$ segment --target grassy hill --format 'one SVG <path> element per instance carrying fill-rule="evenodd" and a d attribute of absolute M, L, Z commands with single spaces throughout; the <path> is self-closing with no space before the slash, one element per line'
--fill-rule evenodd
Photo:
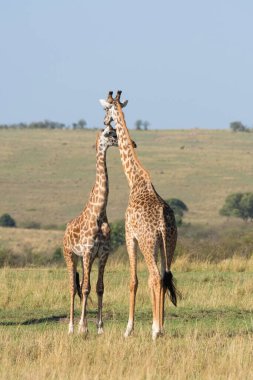
<path fill-rule="evenodd" d="M 86 201 L 95 179 L 95 145 L 96 131 L 36 130 L 1 130 L 0 171 L 1 194 L 0 201 L 0 214 L 6 212 L 11 214 L 21 227 L 33 222 L 43 225 L 62 225 L 80 212 Z M 131 135 L 138 145 L 138 155 L 145 168 L 150 171 L 155 188 L 164 199 L 172 197 L 181 198 L 190 208 L 186 220 L 192 223 L 216 225 L 225 221 L 218 213 L 227 195 L 239 191 L 253 191 L 253 133 L 233 133 L 229 131 L 197 130 L 149 131 L 131 131 Z M 108 207 L 109 221 L 123 219 L 128 197 L 128 188 L 126 179 L 122 170 L 118 149 L 112 147 L 108 152 L 108 167 L 110 183 L 110 197 Z"/>

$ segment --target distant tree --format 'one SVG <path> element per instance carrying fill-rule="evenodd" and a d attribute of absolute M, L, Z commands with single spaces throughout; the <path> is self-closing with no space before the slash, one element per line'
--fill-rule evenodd
<path fill-rule="evenodd" d="M 77 124 L 77 128 L 79 129 L 83 129 L 86 128 L 87 123 L 84 119 L 80 119 Z"/>
<path fill-rule="evenodd" d="M 224 206 L 220 209 L 220 215 L 226 216 L 231 217 L 229 216 L 241 218 L 246 221 L 249 220 L 253 221 L 253 193 L 248 192 L 246 193 L 238 193 L 230 194 L 225 200 Z"/>
<path fill-rule="evenodd" d="M 230 129 L 234 132 L 250 132 L 250 129 L 248 128 L 239 121 L 235 121 L 230 123 Z"/>
<path fill-rule="evenodd" d="M 31 129 L 60 129 L 65 128 L 65 124 L 48 120 L 44 120 L 46 121 L 39 121 L 28 123 L 22 123 L 6 125 L 0 125 L 0 128 L 5 127 L 3 128 L 22 129 L 26 128 Z"/>
<path fill-rule="evenodd" d="M 0 129 L 3 128 L 10 128 L 15 129 L 19 128 L 19 129 L 23 128 L 34 129 L 62 129 L 67 128 L 78 129 L 82 129 L 86 128 L 87 124 L 85 120 L 84 119 L 80 119 L 77 123 L 72 123 L 72 125 L 68 126 L 63 123 L 48 120 L 31 122 L 32 123 L 28 123 L 8 124 L 10 125 L 4 124 L 0 125 Z"/>
<path fill-rule="evenodd" d="M 141 130 L 142 128 L 141 129 L 142 125 L 142 120 L 138 120 L 140 119 L 136 120 L 135 125 L 135 129 L 137 130 Z"/>
<path fill-rule="evenodd" d="M 176 220 L 176 222 L 178 226 L 182 225 L 183 221 L 182 218 L 183 220 L 184 213 L 188 211 L 188 208 L 184 202 L 179 199 L 175 198 L 171 198 L 165 201 L 171 207 L 174 212 Z"/>
<path fill-rule="evenodd" d="M 148 130 L 148 128 L 150 124 L 148 121 L 145 121 L 141 124 L 143 124 L 144 130 Z"/>
<path fill-rule="evenodd" d="M 0 218 L 0 226 L 5 227 L 16 227 L 16 223 L 15 220 L 8 214 L 7 213 L 3 214 Z"/>
<path fill-rule="evenodd" d="M 143 121 L 139 119 L 137 121 L 136 119 L 135 125 L 135 129 L 138 130 L 142 130 L 142 125 L 144 129 L 144 130 L 148 130 L 148 126 L 151 124 L 147 121 Z"/>

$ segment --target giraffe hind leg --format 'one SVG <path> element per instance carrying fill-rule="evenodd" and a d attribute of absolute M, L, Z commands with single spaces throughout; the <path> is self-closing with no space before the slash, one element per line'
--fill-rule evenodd
<path fill-rule="evenodd" d="M 153 313 L 152 334 L 152 339 L 154 340 L 158 337 L 162 335 L 162 324 L 164 303 L 163 300 L 164 299 L 163 294 L 163 288 L 161 275 L 158 268 L 157 262 L 158 250 L 159 248 L 158 243 L 154 237 L 154 240 L 148 244 L 143 240 L 139 241 L 139 245 L 145 259 L 149 272 L 149 285 L 151 293 L 151 297 Z"/>
<path fill-rule="evenodd" d="M 134 317 L 135 309 L 136 295 L 138 286 L 137 267 L 137 242 L 135 238 L 130 235 L 126 228 L 126 242 L 129 259 L 130 269 L 130 284 L 129 288 L 130 288 L 129 311 L 129 317 L 127 327 L 124 334 L 124 337 L 128 337 L 133 332 L 134 328 Z"/>
<path fill-rule="evenodd" d="M 69 334 L 73 334 L 74 330 L 74 305 L 75 295 L 77 290 L 76 281 L 76 276 L 77 258 L 73 252 L 68 250 L 64 249 L 64 255 L 69 275 L 70 283 L 69 281 L 70 287 L 70 300 L 71 298 L 70 307 L 70 319 L 69 323 L 68 332 Z"/>

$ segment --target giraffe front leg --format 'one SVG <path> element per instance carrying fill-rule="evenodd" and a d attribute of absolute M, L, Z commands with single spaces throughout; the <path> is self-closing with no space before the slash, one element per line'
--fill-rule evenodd
<path fill-rule="evenodd" d="M 103 306 L 104 283 L 103 279 L 104 277 L 104 271 L 106 263 L 108 258 L 109 252 L 109 246 L 105 246 L 101 255 L 99 259 L 98 270 L 98 278 L 97 282 L 96 289 L 98 300 L 98 305 L 97 324 L 97 328 L 98 334 L 103 334 L 104 330 L 103 329 L 102 310 Z"/>
<path fill-rule="evenodd" d="M 92 264 L 90 252 L 86 253 L 83 258 L 83 271 L 84 269 L 83 282 L 82 293 L 83 297 L 82 304 L 82 311 L 80 320 L 79 325 L 79 333 L 82 334 L 86 335 L 88 333 L 87 312 L 87 302 L 89 294 L 91 289 L 90 282 L 90 273 Z"/>
<path fill-rule="evenodd" d="M 134 317 L 135 309 L 136 295 L 138 286 L 137 269 L 137 242 L 135 238 L 131 237 L 126 228 L 126 241 L 127 249 L 129 257 L 130 271 L 130 286 L 129 313 L 129 317 L 127 326 L 124 334 L 124 338 L 130 336 L 134 329 Z"/>

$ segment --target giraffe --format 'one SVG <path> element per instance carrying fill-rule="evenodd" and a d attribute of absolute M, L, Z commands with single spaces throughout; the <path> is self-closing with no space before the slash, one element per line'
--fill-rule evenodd
<path fill-rule="evenodd" d="M 128 205 L 126 210 L 125 217 L 126 244 L 129 257 L 130 269 L 130 290 L 129 317 L 127 327 L 124 336 L 127 337 L 134 331 L 134 318 L 136 294 L 138 286 L 137 267 L 137 243 L 143 255 L 149 272 L 149 286 L 151 291 L 151 295 L 153 314 L 152 335 L 153 341 L 163 333 L 164 315 L 164 305 L 166 290 L 172 302 L 176 307 L 177 303 L 177 298 L 180 294 L 176 289 L 170 269 L 176 245 L 177 237 L 177 229 L 173 210 L 168 205 L 157 193 L 151 181 L 150 175 L 141 164 L 132 146 L 130 136 L 126 124 L 122 108 L 127 105 L 127 101 L 121 103 L 120 99 L 121 91 L 118 91 L 117 95 L 114 99 L 110 90 L 107 100 L 100 99 L 100 103 L 106 111 L 104 121 L 105 126 L 112 121 L 115 123 L 121 160 L 125 174 L 127 178 L 130 190 Z M 161 273 L 158 267 L 158 254 L 159 248 L 161 253 Z"/>
<path fill-rule="evenodd" d="M 106 162 L 106 153 L 108 148 L 112 146 L 117 146 L 117 136 L 115 130 L 109 125 L 98 134 L 96 142 L 96 179 L 95 184 L 90 194 L 89 199 L 81 214 L 69 222 L 67 225 L 63 240 L 64 256 L 68 270 L 70 279 L 70 290 L 71 298 L 70 311 L 69 334 L 73 333 L 74 329 L 74 299 L 77 292 L 82 302 L 82 307 L 81 318 L 79 324 L 79 332 L 86 334 L 88 331 L 86 312 L 88 296 L 90 292 L 90 272 L 95 258 L 98 257 L 98 278 L 96 286 L 98 301 L 97 330 L 98 334 L 103 334 L 102 306 L 104 289 L 104 284 L 103 279 L 105 266 L 108 258 L 110 247 L 110 229 L 107 218 L 106 209 L 109 191 L 108 178 Z M 83 277 L 81 287 L 79 281 L 79 276 L 76 270 L 78 257 L 80 255 L 82 265 Z"/>

